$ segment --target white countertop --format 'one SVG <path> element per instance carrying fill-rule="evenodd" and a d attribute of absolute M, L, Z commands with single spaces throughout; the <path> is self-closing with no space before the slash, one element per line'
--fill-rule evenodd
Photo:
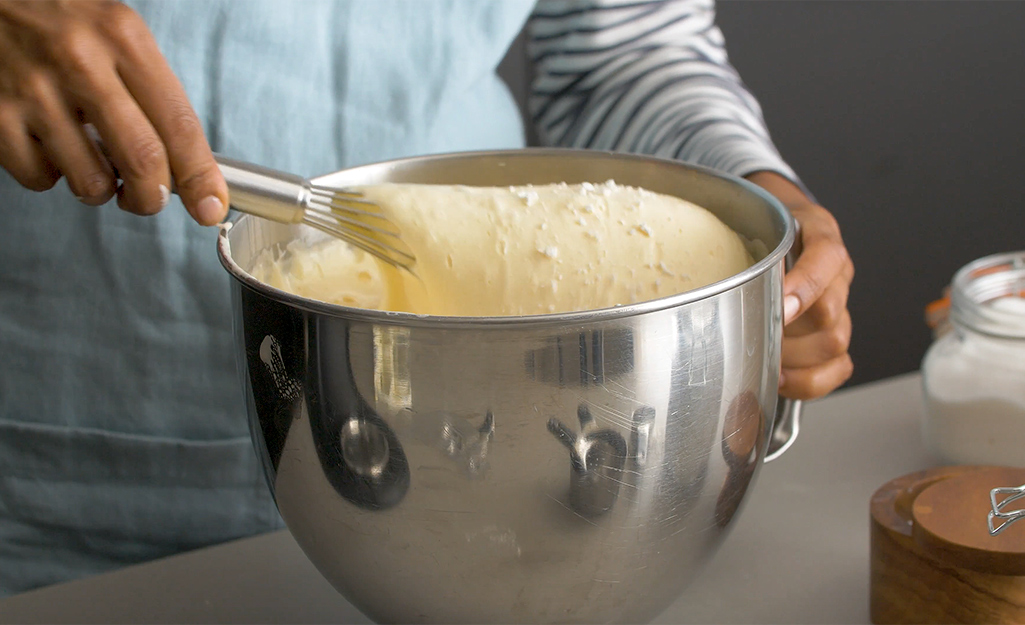
<path fill-rule="evenodd" d="M 806 405 L 800 438 L 782 457 L 764 467 L 728 540 L 702 576 L 655 622 L 666 623 L 868 623 L 869 547 L 869 497 L 888 480 L 935 464 L 921 443 L 918 426 L 922 408 L 920 377 L 914 373 L 845 390 Z M 0 600 L 0 623 L 366 623 L 371 622 L 334 591 L 307 560 L 287 532 L 281 531 L 212 547 Z"/>

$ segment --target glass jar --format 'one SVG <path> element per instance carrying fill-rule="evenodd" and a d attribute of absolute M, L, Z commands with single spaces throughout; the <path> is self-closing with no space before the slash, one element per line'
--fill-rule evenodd
<path fill-rule="evenodd" d="M 943 325 L 923 359 L 922 372 L 926 408 L 922 424 L 922 433 L 926 447 L 946 463 L 998 465 L 1025 467 L 1025 251 L 987 256 L 964 266 L 955 274 L 950 289 L 949 323 Z"/>

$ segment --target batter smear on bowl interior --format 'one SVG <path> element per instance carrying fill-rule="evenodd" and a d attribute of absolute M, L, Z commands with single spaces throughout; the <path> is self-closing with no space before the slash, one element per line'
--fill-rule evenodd
<path fill-rule="evenodd" d="M 256 279 L 299 296 L 354 307 L 450 316 L 512 316 L 589 310 L 646 301 L 691 290 L 733 276 L 754 263 L 743 239 L 707 210 L 682 199 L 608 181 L 600 183 L 481 187 L 390 183 L 359 188 L 368 199 L 380 204 L 417 257 L 416 278 L 340 241 L 326 238 L 294 240 L 282 249 L 264 250 L 250 271 Z"/>

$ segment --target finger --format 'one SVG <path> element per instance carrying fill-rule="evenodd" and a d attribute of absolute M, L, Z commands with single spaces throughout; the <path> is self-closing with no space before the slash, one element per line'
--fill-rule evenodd
<path fill-rule="evenodd" d="M 103 142 L 104 148 L 122 181 L 118 191 L 118 205 L 124 210 L 143 215 L 156 214 L 168 203 L 170 192 L 170 172 L 166 151 L 159 136 L 143 112 L 114 72 L 110 71 L 103 76 L 97 76 L 92 96 L 82 103 L 86 119 L 92 123 Z"/>
<path fill-rule="evenodd" d="M 833 217 L 824 208 L 813 206 L 800 212 L 801 217 L 803 250 L 793 268 L 787 273 L 784 285 L 785 295 L 784 299 L 785 323 L 789 324 L 816 301 L 837 276 L 845 274 L 848 265 L 853 268 L 839 233 L 839 229 Z"/>
<path fill-rule="evenodd" d="M 821 296 L 799 316 L 784 328 L 785 337 L 798 337 L 816 333 L 835 326 L 847 312 L 850 286 L 845 276 L 841 275 L 836 277 Z"/>
<path fill-rule="evenodd" d="M 782 352 L 782 366 L 786 369 L 796 369 L 812 367 L 832 360 L 846 353 L 849 349 L 852 331 L 852 325 L 850 316 L 846 310 L 836 324 L 822 329 L 814 333 L 792 338 L 784 337 Z"/>
<path fill-rule="evenodd" d="M 61 39 L 60 78 L 70 105 L 82 111 L 82 119 L 94 126 L 103 143 L 103 148 L 122 181 L 118 194 L 118 204 L 122 209 L 139 214 L 154 214 L 162 209 L 170 195 L 170 172 L 165 148 L 154 128 L 118 76 L 110 44 L 102 32 L 94 28 L 69 28 Z M 87 4 L 88 7 L 104 9 L 103 28 L 110 21 L 107 17 L 109 8 L 120 5 Z"/>
<path fill-rule="evenodd" d="M 166 147 L 171 170 L 178 194 L 189 212 L 201 225 L 213 225 L 226 218 L 228 202 L 228 189 L 205 136 L 202 126 L 191 105 L 181 84 L 161 54 L 159 48 L 142 21 L 134 12 L 121 10 L 118 17 L 121 21 L 116 30 L 117 36 L 124 53 L 118 60 L 117 69 L 122 80 L 150 121 Z"/>
<path fill-rule="evenodd" d="M 99 205 L 105 203 L 113 196 L 116 188 L 114 174 L 106 160 L 101 158 L 95 147 L 86 135 L 81 124 L 71 113 L 63 98 L 51 82 L 46 86 L 39 86 L 40 91 L 35 99 L 36 107 L 28 128 L 39 140 L 46 155 L 67 180 L 69 187 L 76 197 L 88 205 Z"/>
<path fill-rule="evenodd" d="M 825 396 L 847 381 L 853 372 L 853 363 L 848 353 L 834 359 L 817 367 L 793 369 L 784 368 L 781 373 L 780 395 L 793 399 L 809 400 Z"/>
<path fill-rule="evenodd" d="M 60 172 L 46 157 L 40 144 L 31 136 L 19 111 L 10 103 L 0 103 L 0 166 L 7 170 L 16 181 L 24 187 L 34 191 L 44 191 L 53 187 L 60 178 Z"/>

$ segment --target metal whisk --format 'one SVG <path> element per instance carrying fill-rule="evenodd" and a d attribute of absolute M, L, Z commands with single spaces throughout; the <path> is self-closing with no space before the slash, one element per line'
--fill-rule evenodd
<path fill-rule="evenodd" d="M 245 213 L 283 223 L 303 223 L 339 238 L 394 266 L 411 271 L 416 259 L 411 249 L 402 241 L 399 230 L 382 212 L 378 205 L 363 198 L 359 192 L 315 185 L 302 177 L 221 156 L 215 155 L 230 192 L 231 207 Z"/>
<path fill-rule="evenodd" d="M 242 212 L 282 223 L 304 223 L 347 242 L 394 266 L 411 272 L 416 259 L 411 249 L 402 241 L 399 230 L 381 211 L 379 206 L 362 198 L 358 192 L 315 185 L 302 177 L 216 154 L 215 158 L 229 188 L 231 207 Z M 110 155 L 96 128 L 91 124 L 84 124 L 83 129 L 101 153 L 109 159 Z"/>

